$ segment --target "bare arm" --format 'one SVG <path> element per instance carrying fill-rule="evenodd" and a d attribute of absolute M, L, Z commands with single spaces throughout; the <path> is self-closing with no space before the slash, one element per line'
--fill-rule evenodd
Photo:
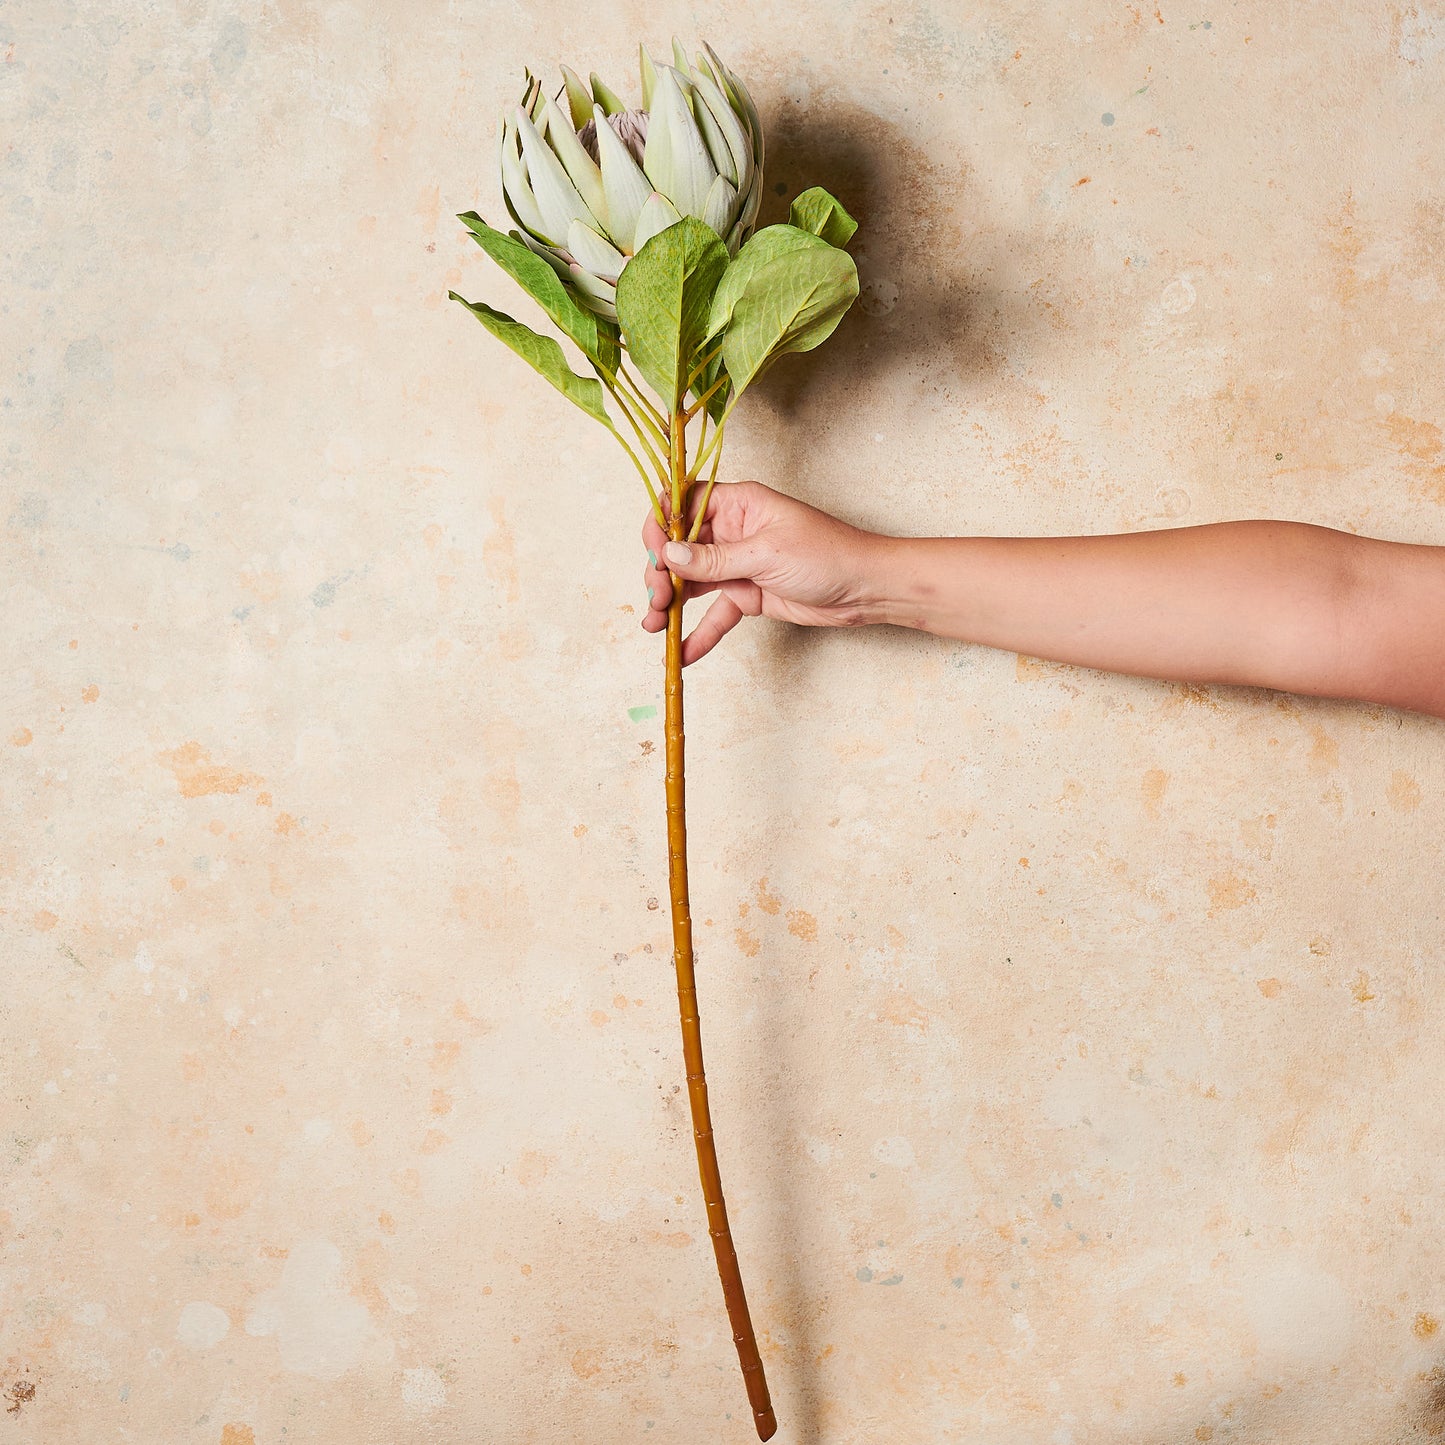
<path fill-rule="evenodd" d="M 1119 535 L 1065 538 L 891 538 L 858 530 L 752 482 L 717 490 L 693 560 L 647 568 L 653 596 L 644 626 L 657 631 L 671 592 L 670 565 L 693 592 L 717 591 L 720 595 L 688 641 L 687 662 L 707 652 L 743 615 L 758 613 L 816 625 L 891 623 L 1063 662 L 1172 680 L 1242 684 L 1377 702 L 1445 717 L 1445 548 L 1386 542 L 1296 522 L 1246 521 Z M 654 522 L 650 548 L 664 541 Z"/>
<path fill-rule="evenodd" d="M 1317 695 L 1360 699 L 1445 715 L 1445 549 L 1385 542 L 1297 522 L 1243 521 L 1122 535 L 1050 539 L 1017 538 L 883 539 L 879 619 L 1050 659 L 1126 673 L 1184 681 L 1244 684 Z"/>

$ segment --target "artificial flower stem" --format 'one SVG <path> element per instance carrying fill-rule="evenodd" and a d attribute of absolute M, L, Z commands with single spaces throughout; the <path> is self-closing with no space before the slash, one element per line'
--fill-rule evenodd
<path fill-rule="evenodd" d="M 723 342 L 719 341 L 716 346 L 706 353 L 688 375 L 684 390 L 690 389 L 695 379 L 711 362 L 721 351 Z"/>
<path fill-rule="evenodd" d="M 690 543 L 696 540 L 705 519 L 711 494 L 716 480 L 721 453 L 720 447 L 714 452 L 712 469 L 702 496 L 701 504 L 697 509 L 687 539 Z"/>
<path fill-rule="evenodd" d="M 689 420 L 700 410 L 704 407 L 709 398 L 728 382 L 729 378 L 724 374 L 718 377 L 711 387 L 688 408 L 684 415 Z"/>
<path fill-rule="evenodd" d="M 668 611 L 665 660 L 665 776 L 669 880 L 675 968 L 688 1096 L 700 1177 L 709 1230 L 734 1341 L 758 1437 L 766 1442 L 777 1429 L 728 1220 L 710 1115 L 701 1039 L 689 899 L 686 836 L 682 651 L 683 580 L 672 575 L 673 595 Z M 686 468 L 681 417 L 674 417 L 673 496 L 680 499 Z M 671 540 L 682 541 L 686 524 L 681 507 L 675 500 L 667 530 Z"/>
<path fill-rule="evenodd" d="M 643 406 L 655 425 L 660 438 L 667 430 L 667 420 L 659 408 L 653 404 L 643 392 L 637 380 L 626 369 L 625 365 L 619 365 L 618 372 L 619 379 L 625 381 L 629 388 L 630 394 Z"/>

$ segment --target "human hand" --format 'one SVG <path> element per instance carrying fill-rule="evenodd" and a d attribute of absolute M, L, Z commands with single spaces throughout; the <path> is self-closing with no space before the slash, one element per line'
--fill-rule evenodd
<path fill-rule="evenodd" d="M 885 541 L 753 480 L 715 485 L 696 543 L 672 543 L 650 510 L 642 534 L 650 559 L 643 573 L 650 604 L 641 624 L 649 633 L 664 630 L 673 596 L 672 573 L 684 581 L 683 601 L 714 591 L 719 594 L 683 643 L 682 661 L 685 666 L 704 656 L 745 616 L 762 615 L 807 626 L 851 626 L 873 621 L 873 574 L 878 546 Z"/>

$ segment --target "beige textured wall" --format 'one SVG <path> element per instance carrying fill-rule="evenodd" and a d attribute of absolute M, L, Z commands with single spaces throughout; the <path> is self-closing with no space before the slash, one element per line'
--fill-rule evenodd
<path fill-rule="evenodd" d="M 824 351 L 780 368 L 735 422 L 726 474 L 759 476 L 860 522 L 911 532 L 1100 532 L 1264 514 L 1444 543 L 1445 10 L 1378 4 L 623 4 L 578 21 L 567 4 L 28 4 L 0 8 L 0 454 L 4 555 L 0 1290 L 0 1442 L 222 1445 L 751 1439 L 700 1208 L 667 953 L 659 718 L 661 647 L 638 630 L 640 490 L 622 455 L 443 296 L 518 299 L 451 217 L 472 206 L 500 219 L 493 118 L 522 73 L 568 59 L 631 88 L 634 42 L 706 35 L 754 85 L 781 190 L 825 182 L 859 215 L 863 302 Z M 1440 724 L 1375 708 L 1109 677 L 900 633 L 804 634 L 753 623 L 692 674 L 694 893 L 716 1122 L 742 1256 L 786 1442 L 1012 1445 L 1385 1444 L 1445 1434 L 1440 874 L 1445 754 Z"/>

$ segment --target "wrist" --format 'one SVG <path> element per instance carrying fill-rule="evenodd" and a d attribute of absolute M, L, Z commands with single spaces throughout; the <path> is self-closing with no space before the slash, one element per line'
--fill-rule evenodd
<path fill-rule="evenodd" d="M 917 600 L 910 595 L 916 539 L 898 537 L 868 532 L 860 532 L 859 554 L 856 562 L 855 575 L 857 579 L 857 619 L 860 624 L 884 624 L 917 627 L 922 625 Z"/>

